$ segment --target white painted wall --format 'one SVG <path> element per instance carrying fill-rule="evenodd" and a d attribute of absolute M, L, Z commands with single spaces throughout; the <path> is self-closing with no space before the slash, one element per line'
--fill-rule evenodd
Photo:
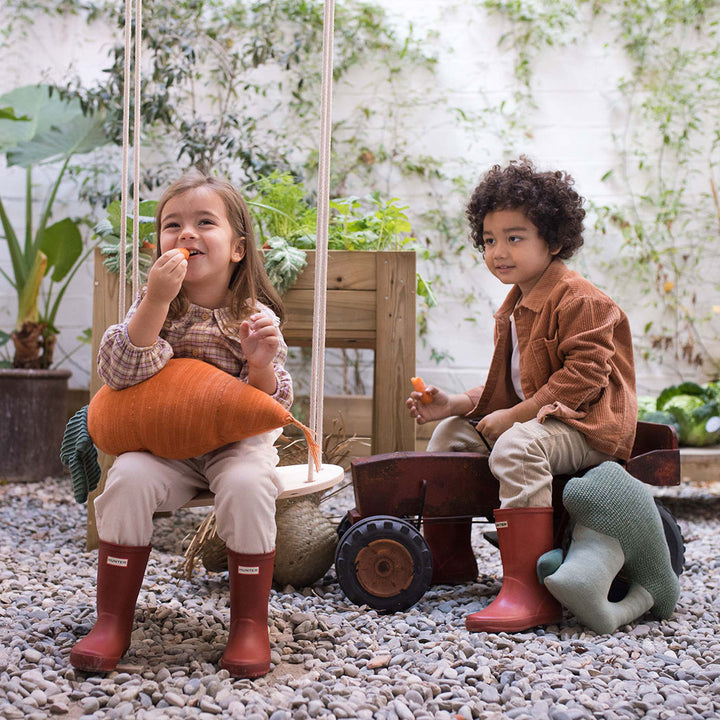
<path fill-rule="evenodd" d="M 428 96 L 445 98 L 441 105 L 407 111 L 392 132 L 402 132 L 417 152 L 444 157 L 450 170 L 463 174 L 470 188 L 491 164 L 509 159 L 482 108 L 511 96 L 515 88 L 509 56 L 497 50 L 497 41 L 506 29 L 501 20 L 465 3 L 428 0 L 380 0 L 395 16 L 398 28 L 405 28 L 411 19 L 417 36 L 429 35 L 428 49 L 437 55 L 438 64 L 435 79 L 419 71 L 413 82 L 428 83 Z M 608 29 L 595 21 L 579 43 L 545 52 L 535 69 L 533 95 L 538 105 L 531 118 L 532 134 L 515 143 L 511 155 L 528 154 L 543 168 L 561 168 L 572 173 L 580 193 L 601 204 L 618 199 L 618 189 L 600 178 L 617 161 L 611 135 L 624 122 L 623 107 L 617 91 L 617 79 L 627 71 L 626 60 L 613 46 Z M 419 343 L 417 370 L 427 380 L 455 392 L 482 382 L 489 363 L 492 343 L 492 313 L 508 291 L 478 261 L 477 254 L 467 252 L 443 270 L 446 283 L 478 296 L 470 310 L 440 296 L 442 306 L 432 311 L 427 345 Z M 33 27 L 33 36 L 18 42 L 12 51 L 0 57 L 0 92 L 37 80 L 60 81 L 73 71 L 88 79 L 98 75 L 107 62 L 107 53 L 117 37 L 99 35 L 95 27 L 91 35 L 82 21 L 75 19 L 64 21 L 46 19 Z M 90 267 L 75 280 L 62 312 L 60 344 L 69 350 L 77 333 L 91 324 L 92 277 Z M 590 217 L 585 248 L 574 265 L 608 291 L 613 284 L 598 271 L 599 260 L 613 257 L 613 245 L 594 236 Z M 355 84 L 336 88 L 335 117 L 342 117 L 349 103 L 371 96 L 380 108 L 387 99 L 372 77 L 357 77 Z M 429 200 L 423 183 L 405 181 L 390 168 L 385 179 L 387 187 L 410 206 L 414 218 L 419 216 Z M 639 366 L 639 392 L 652 392 L 677 379 L 668 368 Z M 88 386 L 89 348 L 72 357 L 72 387 Z M 454 106 L 478 115 L 490 125 L 457 130 L 449 120 Z M 14 317 L 14 297 L 0 277 L 0 327 L 9 328 Z M 16 188 L 22 185 L 17 171 L 0 167 L 0 192 L 3 198 L 17 198 Z M 447 189 L 447 206 L 462 218 L 465 198 Z M 646 313 L 634 312 L 634 303 L 624 302 L 635 328 L 639 331 L 647 319 Z M 430 359 L 430 346 L 447 351 L 451 358 L 438 365 Z M 338 376 L 329 376 L 327 393 L 336 392 L 342 384 Z M 363 374 L 371 387 L 370 361 L 363 359 Z M 7 248 L 0 241 L 0 265 L 7 265 Z M 67 200 L 72 207 L 72 188 L 66 189 Z M 11 203 L 10 210 L 18 217 L 20 207 Z M 381 136 L 389 136 L 389 128 L 377 128 Z"/>

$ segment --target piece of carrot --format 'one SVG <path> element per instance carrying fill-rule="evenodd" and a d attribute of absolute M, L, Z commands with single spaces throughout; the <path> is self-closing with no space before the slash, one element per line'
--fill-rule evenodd
<path fill-rule="evenodd" d="M 184 255 L 185 259 L 185 260 L 189 260 L 190 255 L 190 251 L 186 248 L 182 247 L 177 249 Z"/>
<path fill-rule="evenodd" d="M 421 398 L 421 402 L 424 404 L 429 404 L 433 402 L 433 398 L 431 394 L 427 392 L 425 383 L 421 377 L 411 377 L 411 382 L 415 391 L 422 393 Z"/>

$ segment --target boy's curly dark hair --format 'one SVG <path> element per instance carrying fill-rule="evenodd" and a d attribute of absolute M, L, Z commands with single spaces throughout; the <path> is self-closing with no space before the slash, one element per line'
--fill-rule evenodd
<path fill-rule="evenodd" d="M 488 213 L 499 210 L 521 210 L 538 229 L 539 234 L 553 251 L 560 247 L 557 258 L 568 259 L 583 245 L 582 231 L 585 211 L 582 207 L 584 200 L 572 187 L 574 179 L 563 171 L 539 172 L 527 158 L 522 157 L 504 168 L 497 164 L 487 172 L 473 192 L 466 210 L 471 229 L 471 238 L 475 247 L 484 252 L 483 227 L 485 217 Z"/>

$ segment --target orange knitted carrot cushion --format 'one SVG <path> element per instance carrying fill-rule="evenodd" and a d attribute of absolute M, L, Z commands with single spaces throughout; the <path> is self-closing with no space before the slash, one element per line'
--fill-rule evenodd
<path fill-rule="evenodd" d="M 148 451 L 160 457 L 179 459 L 195 457 L 233 442 L 291 424 L 303 429 L 315 462 L 319 466 L 319 448 L 310 431 L 270 396 L 210 364 L 195 359 L 173 358 L 154 376 L 136 385 L 120 390 L 103 386 L 90 402 L 87 418 L 89 434 L 97 447 L 111 456 L 130 451 Z"/>

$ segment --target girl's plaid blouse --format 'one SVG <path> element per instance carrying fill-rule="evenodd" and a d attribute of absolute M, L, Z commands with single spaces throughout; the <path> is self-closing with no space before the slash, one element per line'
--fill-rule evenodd
<path fill-rule="evenodd" d="M 119 389 L 131 386 L 149 378 L 163 368 L 171 357 L 193 358 L 205 361 L 247 382 L 248 365 L 241 347 L 237 323 L 232 321 L 227 308 L 211 310 L 192 304 L 184 316 L 163 328 L 158 339 L 151 347 L 136 347 L 130 342 L 127 327 L 140 302 L 139 297 L 132 306 L 123 322 L 109 327 L 103 336 L 98 354 L 98 375 L 110 388 Z M 279 348 L 273 362 L 277 385 L 273 398 L 285 408 L 290 410 L 293 400 L 292 380 L 284 365 L 287 355 L 287 346 L 281 335 Z M 277 317 L 270 308 L 258 302 L 258 310 L 278 322 Z"/>

